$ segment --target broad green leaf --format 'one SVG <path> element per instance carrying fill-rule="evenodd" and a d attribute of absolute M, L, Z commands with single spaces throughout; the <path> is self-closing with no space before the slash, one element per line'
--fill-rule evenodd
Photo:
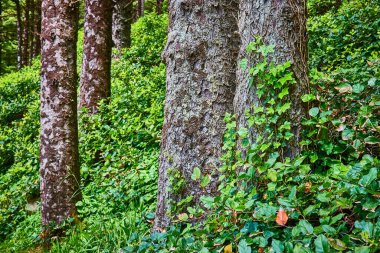
<path fill-rule="evenodd" d="M 364 140 L 366 144 L 370 144 L 372 145 L 379 144 L 380 142 L 380 138 L 375 137 L 371 136 L 366 138 L 364 139 L 366 140 Z"/>
<path fill-rule="evenodd" d="M 272 245 L 271 245 L 273 249 L 274 252 L 276 253 L 280 253 L 284 251 L 284 245 L 281 241 L 274 239 L 272 241 Z"/>
<path fill-rule="evenodd" d="M 311 108 L 309 111 L 309 115 L 313 117 L 317 116 L 319 112 L 319 108 L 317 107 L 313 107 L 315 108 Z"/>
<path fill-rule="evenodd" d="M 202 187 L 205 187 L 209 184 L 210 180 L 210 176 L 209 175 L 205 175 L 207 176 L 202 177 L 201 184 Z"/>
<path fill-rule="evenodd" d="M 365 187 L 372 183 L 377 177 L 377 172 L 378 174 L 377 168 L 373 167 L 375 168 L 371 168 L 370 172 L 367 175 L 363 176 L 359 182 L 359 184 Z"/>
<path fill-rule="evenodd" d="M 200 179 L 201 175 L 201 172 L 199 168 L 197 167 L 195 167 L 192 174 L 191 178 L 192 180 L 196 180 Z"/>
<path fill-rule="evenodd" d="M 308 234 L 312 234 L 314 230 L 313 231 L 313 226 L 306 220 L 301 220 L 299 223 L 300 226 L 306 229 L 306 230 Z"/>
<path fill-rule="evenodd" d="M 303 102 L 308 102 L 313 100 L 317 97 L 313 94 L 306 94 L 301 97 L 301 98 Z"/>
<path fill-rule="evenodd" d="M 314 243 L 315 245 L 315 249 L 316 253 L 330 253 L 330 248 L 328 240 L 325 235 L 320 235 L 315 239 Z"/>
<path fill-rule="evenodd" d="M 246 59 L 242 59 L 240 62 L 240 66 L 243 71 L 245 71 L 247 68 L 248 60 Z"/>
<path fill-rule="evenodd" d="M 346 249 L 347 248 L 345 243 L 342 241 L 338 239 L 329 238 L 329 242 L 332 248 L 333 248 L 337 250 L 342 251 Z"/>
<path fill-rule="evenodd" d="M 354 253 L 370 253 L 370 247 L 366 246 L 362 246 L 360 247 L 356 247 Z"/>
<path fill-rule="evenodd" d="M 252 251 L 251 252 L 251 247 L 248 246 L 246 241 L 247 240 L 244 239 L 240 240 L 240 241 L 238 245 L 238 252 L 241 253 L 251 253 Z"/>

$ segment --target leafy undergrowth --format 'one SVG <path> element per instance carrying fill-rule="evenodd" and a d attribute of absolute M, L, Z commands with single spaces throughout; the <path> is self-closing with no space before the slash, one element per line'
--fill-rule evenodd
<path fill-rule="evenodd" d="M 167 16 L 148 15 L 133 25 L 133 46 L 122 54 L 115 53 L 112 69 L 112 101 L 110 105 L 102 104 L 99 113 L 93 117 L 82 115 L 80 121 L 80 146 L 83 200 L 77 204 L 83 223 L 75 229 L 68 229 L 66 239 L 62 242 L 53 244 L 52 252 L 80 252 L 85 251 L 112 252 L 127 245 L 127 240 L 134 231 L 148 232 L 150 228 L 150 220 L 155 206 L 157 173 L 157 161 L 161 128 L 163 117 L 163 107 L 165 87 L 165 66 L 161 63 L 160 55 L 165 44 L 167 29 Z M 0 252 L 17 252 L 35 248 L 40 242 L 39 167 L 39 64 L 36 60 L 33 66 L 1 78 L 0 83 L 0 239 Z"/>
<path fill-rule="evenodd" d="M 236 138 L 245 138 L 245 129 L 236 129 L 233 115 L 227 115 L 226 124 L 224 165 L 219 169 L 228 175 L 221 178 L 220 197 L 203 196 L 201 206 L 188 207 L 186 212 L 176 217 L 173 226 L 159 233 L 150 233 L 156 197 L 157 164 L 165 87 L 165 69 L 160 60 L 166 34 L 167 17 L 145 16 L 133 26 L 133 47 L 114 59 L 112 70 L 112 101 L 110 105 L 102 105 L 99 114 L 90 118 L 82 115 L 80 122 L 80 141 L 83 200 L 77 205 L 83 222 L 74 228 L 67 227 L 65 238 L 53 242 L 51 252 L 223 252 L 227 253 L 274 252 L 378 252 L 380 248 L 380 163 L 379 116 L 380 107 L 379 2 L 374 0 L 366 1 L 343 1 L 342 5 L 330 0 L 334 7 L 327 11 L 315 1 L 310 1 L 313 15 L 309 22 L 310 39 L 311 93 L 302 98 L 311 108 L 304 122 L 303 154 L 292 161 L 281 156 L 281 151 L 291 136 L 290 123 L 280 117 L 289 98 L 284 90 L 292 85 L 291 81 L 278 83 L 282 76 L 288 78 L 287 66 L 277 66 L 274 72 L 269 65 L 258 73 L 263 84 L 262 92 L 274 101 L 274 113 L 264 110 L 250 116 L 252 124 L 267 124 L 260 128 L 277 134 L 271 136 L 264 132 L 263 136 L 270 137 L 270 142 L 265 138 L 253 143 L 246 143 L 247 159 L 243 159 L 235 152 Z M 0 201 L 0 241 L 0 252 L 33 252 L 41 250 L 39 246 L 40 220 L 38 193 L 38 127 L 38 62 L 33 67 L 0 78 Z M 207 176 L 195 172 L 194 180 L 202 180 Z M 237 173 L 237 168 L 245 168 L 241 174 Z M 260 118 L 269 119 L 263 123 Z"/>

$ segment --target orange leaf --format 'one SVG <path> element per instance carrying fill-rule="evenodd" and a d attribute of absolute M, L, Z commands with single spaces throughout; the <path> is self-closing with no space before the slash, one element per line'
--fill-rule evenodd
<path fill-rule="evenodd" d="M 288 220 L 288 215 L 287 215 L 285 210 L 281 208 L 280 209 L 277 214 L 276 221 L 277 224 L 281 226 L 285 226 Z"/>

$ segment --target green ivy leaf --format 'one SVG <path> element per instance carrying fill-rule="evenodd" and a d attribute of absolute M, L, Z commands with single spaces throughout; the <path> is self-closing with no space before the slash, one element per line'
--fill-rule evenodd
<path fill-rule="evenodd" d="M 280 253 L 284 251 L 284 246 L 282 242 L 278 240 L 274 239 L 272 241 L 272 248 L 275 253 Z"/>
<path fill-rule="evenodd" d="M 370 173 L 364 176 L 360 179 L 359 184 L 365 187 L 366 187 L 374 181 L 377 177 L 377 172 L 378 174 L 377 168 L 373 167 L 375 168 L 371 168 L 370 172 L 368 172 Z"/>
<path fill-rule="evenodd" d="M 247 69 L 248 61 L 247 59 L 242 59 L 240 62 L 240 66 L 243 71 L 245 71 Z"/>
<path fill-rule="evenodd" d="M 315 108 L 311 108 L 309 111 L 309 115 L 313 117 L 317 116 L 319 112 L 319 108 L 317 107 L 313 107 Z"/>
<path fill-rule="evenodd" d="M 238 245 L 238 252 L 241 253 L 251 253 L 252 251 L 251 252 L 251 247 L 248 246 L 246 241 L 247 240 L 244 239 L 240 240 L 240 241 Z"/>
<path fill-rule="evenodd" d="M 201 172 L 199 168 L 197 167 L 195 167 L 192 174 L 191 179 L 195 181 L 196 180 L 200 179 L 201 175 Z"/>

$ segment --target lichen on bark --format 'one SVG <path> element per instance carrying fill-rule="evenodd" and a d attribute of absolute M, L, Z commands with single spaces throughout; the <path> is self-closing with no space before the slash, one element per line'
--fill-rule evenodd
<path fill-rule="evenodd" d="M 237 1 L 225 0 L 220 1 L 178 0 L 169 2 L 169 14 L 170 18 L 168 40 L 163 56 L 167 66 L 167 88 L 164 124 L 162 133 L 161 152 L 159 164 L 158 202 L 154 229 L 159 230 L 168 225 L 175 214 L 168 215 L 168 211 L 173 210 L 172 205 L 188 196 L 192 196 L 192 204 L 197 204 L 202 195 L 215 195 L 217 191 L 217 169 L 220 164 L 219 158 L 221 154 L 224 130 L 224 117 L 227 112 L 232 113 L 233 109 L 232 104 L 235 90 L 236 60 L 239 44 L 236 19 L 238 7 Z M 210 183 L 205 187 L 201 187 L 200 182 L 190 179 L 195 166 L 201 169 L 202 174 L 212 177 Z M 171 183 L 169 170 L 177 170 L 185 186 L 178 192 L 172 192 L 172 185 L 177 183 Z"/>
<path fill-rule="evenodd" d="M 50 233 L 50 224 L 61 224 L 67 219 L 76 216 L 76 201 L 80 199 L 80 183 L 78 149 L 77 106 L 77 84 L 76 47 L 77 37 L 78 1 L 63 1 L 43 0 L 42 5 L 42 26 L 41 83 L 41 133 L 40 156 L 41 187 L 42 223 L 44 230 Z"/>
<path fill-rule="evenodd" d="M 282 64 L 288 61 L 292 63 L 291 69 L 297 82 L 289 92 L 291 97 L 292 106 L 287 115 L 288 119 L 292 124 L 291 128 L 294 136 L 289 142 L 288 148 L 285 155 L 292 158 L 301 153 L 301 148 L 300 143 L 301 139 L 302 119 L 306 116 L 307 106 L 301 102 L 301 96 L 309 91 L 308 69 L 307 60 L 308 60 L 306 18 L 306 0 L 254 0 L 256 1 L 240 0 L 239 25 L 239 32 L 241 39 L 241 44 L 239 56 L 239 61 L 247 58 L 249 66 L 253 66 L 258 63 L 259 59 L 258 55 L 247 54 L 246 50 L 249 43 L 255 40 L 256 35 L 262 37 L 265 45 L 275 45 L 275 51 L 271 56 L 271 60 L 278 64 Z M 257 136 L 257 130 L 253 127 L 249 128 L 248 123 L 244 112 L 262 104 L 255 93 L 255 85 L 249 86 L 249 68 L 245 70 L 239 67 L 237 73 L 237 87 L 234 102 L 234 111 L 236 115 L 238 128 L 244 127 L 250 129 L 250 134 L 249 138 L 252 144 Z M 244 151 L 239 143 L 239 149 L 243 151 L 243 157 L 245 156 Z"/>
<path fill-rule="evenodd" d="M 97 112 L 100 100 L 107 99 L 111 96 L 111 82 L 110 77 L 111 61 L 112 39 L 112 0 L 86 0 L 86 9 L 84 29 L 84 36 L 83 57 L 80 90 L 80 99 L 79 106 L 80 108 L 84 107 L 90 110 L 90 115 Z"/>

